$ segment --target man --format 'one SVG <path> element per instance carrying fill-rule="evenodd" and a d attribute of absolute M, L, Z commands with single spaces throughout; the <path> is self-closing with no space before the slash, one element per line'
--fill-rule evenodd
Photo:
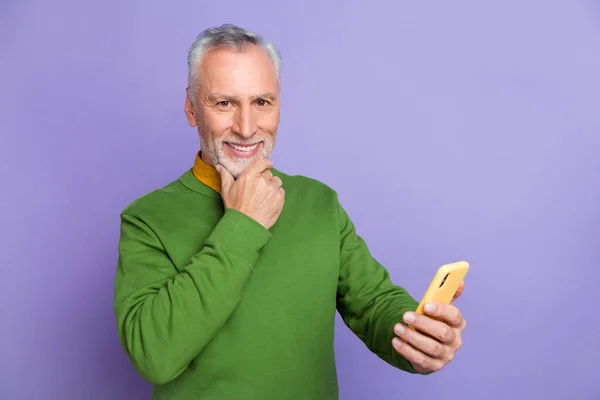
<path fill-rule="evenodd" d="M 191 126 L 198 128 L 200 144 L 193 167 L 173 182 L 133 202 L 122 212 L 118 267 L 115 282 L 115 309 L 121 342 L 136 370 L 154 386 L 155 399 L 338 399 L 334 346 L 334 326 L 336 309 L 350 329 L 380 358 L 393 366 L 411 373 L 429 374 L 449 363 L 460 346 L 465 320 L 454 305 L 433 304 L 428 316 L 413 314 L 418 303 L 403 288 L 393 285 L 386 269 L 372 257 L 331 187 L 304 176 L 290 176 L 272 167 L 269 157 L 274 147 L 280 113 L 280 56 L 276 48 L 255 34 L 230 24 L 204 31 L 192 45 L 189 55 L 189 80 L 184 111 Z M 406 324 L 414 325 L 418 330 L 405 329 Z"/>

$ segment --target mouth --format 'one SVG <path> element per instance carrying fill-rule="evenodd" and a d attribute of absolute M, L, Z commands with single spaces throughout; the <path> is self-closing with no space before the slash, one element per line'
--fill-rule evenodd
<path fill-rule="evenodd" d="M 250 145 L 246 144 L 241 144 L 230 142 L 225 142 L 225 143 L 231 154 L 236 157 L 243 158 L 248 158 L 254 156 L 258 151 L 262 143 L 263 142 L 258 142 Z"/>

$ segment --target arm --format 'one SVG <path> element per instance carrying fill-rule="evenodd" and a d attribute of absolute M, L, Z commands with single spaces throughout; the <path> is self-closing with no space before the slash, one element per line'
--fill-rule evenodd
<path fill-rule="evenodd" d="M 243 288 L 262 249 L 271 237 L 271 233 L 257 222 L 236 210 L 227 209 L 199 252 L 178 272 L 165 251 L 159 239 L 149 226 L 135 216 L 122 214 L 119 257 L 115 282 L 115 309 L 120 340 L 135 368 L 145 379 L 155 384 L 163 384 L 177 377 L 202 350 L 220 329 L 237 306 Z"/>
<path fill-rule="evenodd" d="M 392 283 L 388 271 L 376 260 L 372 257 L 364 240 L 356 233 L 354 225 L 342 207 L 338 202 L 338 209 L 340 232 L 340 273 L 338 285 L 337 304 L 337 309 L 345 323 L 365 344 L 372 352 L 392 366 L 411 373 L 418 373 L 409 362 L 395 351 L 392 345 L 392 340 L 395 336 L 393 328 L 396 323 L 401 322 L 404 312 L 417 310 L 418 302 L 408 294 L 406 290 Z"/>

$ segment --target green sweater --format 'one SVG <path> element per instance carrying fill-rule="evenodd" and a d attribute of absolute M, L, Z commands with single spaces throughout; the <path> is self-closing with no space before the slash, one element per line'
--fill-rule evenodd
<path fill-rule="evenodd" d="M 206 400 L 261 399 L 338 399 L 338 389 L 334 351 L 334 325 L 336 309 L 346 324 L 372 352 L 393 366 L 412 373 L 417 371 L 392 348 L 393 328 L 405 311 L 416 309 L 417 303 L 403 288 L 393 285 L 386 269 L 373 258 L 338 199 L 335 191 L 318 181 L 302 176 L 291 176 L 273 169 L 273 173 L 282 179 L 286 194 L 284 207 L 276 224 L 269 230 L 240 212 L 224 208 L 220 195 L 197 179 L 190 169 L 175 181 L 134 201 L 122 212 L 118 263 L 115 281 L 115 309 L 120 340 L 134 367 L 145 379 L 154 384 L 154 399 L 201 399 Z"/>

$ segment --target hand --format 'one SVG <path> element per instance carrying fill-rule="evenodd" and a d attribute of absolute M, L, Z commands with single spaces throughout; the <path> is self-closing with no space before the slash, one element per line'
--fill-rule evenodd
<path fill-rule="evenodd" d="M 413 326 L 416 330 L 409 329 L 399 322 L 393 329 L 398 337 L 392 340 L 393 346 L 397 352 L 408 360 L 418 373 L 428 373 L 438 371 L 454 359 L 455 354 L 462 345 L 462 333 L 466 326 L 466 321 L 459 309 L 452 305 L 433 302 L 424 307 L 424 312 L 428 315 L 422 315 L 412 312 L 405 313 L 403 317 L 404 322 Z M 454 297 L 454 301 L 461 295 L 464 289 L 464 282 L 460 286 Z"/>
<path fill-rule="evenodd" d="M 235 180 L 229 171 L 220 164 L 216 168 L 221 176 L 221 192 L 225 207 L 235 209 L 243 213 L 257 221 L 267 229 L 270 229 L 275 223 L 279 217 L 283 207 L 285 191 L 282 187 L 282 182 L 280 178 L 273 175 L 269 169 L 272 167 L 271 161 L 263 159 L 255 161 Z"/>

